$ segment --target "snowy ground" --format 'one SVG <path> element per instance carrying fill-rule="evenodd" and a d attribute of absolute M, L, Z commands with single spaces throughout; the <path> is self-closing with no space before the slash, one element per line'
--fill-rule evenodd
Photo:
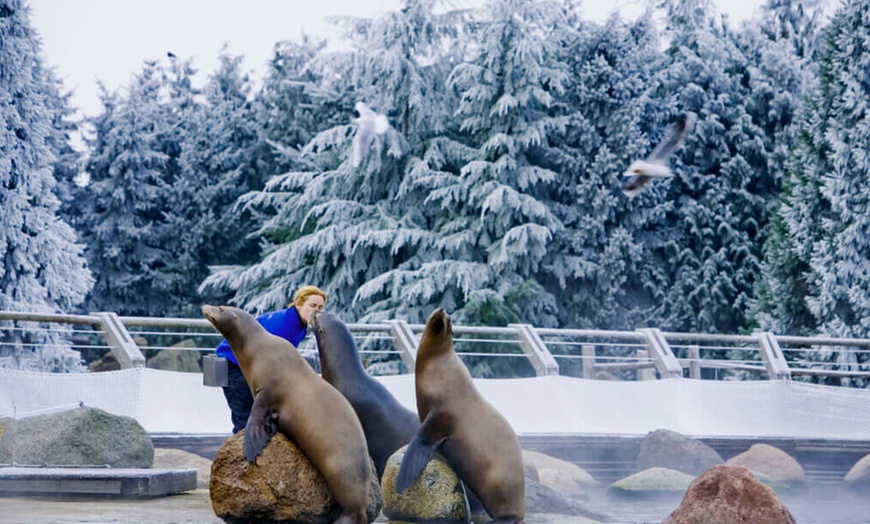
<path fill-rule="evenodd" d="M 479 390 L 510 422 L 518 434 L 644 435 L 655 429 L 668 429 L 691 436 L 815 438 L 866 440 L 870 419 L 870 391 L 782 381 L 725 382 L 676 379 L 630 382 L 597 381 L 555 376 L 522 379 L 476 379 Z M 151 433 L 226 434 L 230 432 L 230 416 L 221 389 L 203 386 L 201 374 L 171 372 L 149 369 L 137 369 L 100 373 L 66 374 L 33 373 L 0 369 L 0 416 L 22 416 L 66 408 L 79 403 L 134 417 Z M 415 410 L 413 374 L 378 378 L 408 409 Z"/>

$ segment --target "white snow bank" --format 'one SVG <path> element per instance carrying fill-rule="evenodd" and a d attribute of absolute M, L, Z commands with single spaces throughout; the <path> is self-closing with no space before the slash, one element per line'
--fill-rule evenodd
<path fill-rule="evenodd" d="M 668 429 L 692 436 L 814 438 L 867 440 L 870 426 L 870 391 L 783 381 L 709 381 L 678 379 L 630 382 L 597 381 L 556 376 L 522 379 L 477 379 L 479 391 L 508 419 L 518 434 L 597 434 L 644 435 L 656 429 Z M 201 374 L 171 372 L 140 368 L 112 372 L 72 374 L 37 373 L 0 369 L 0 416 L 21 416 L 55 407 L 80 403 L 136 418 L 149 433 L 227 434 L 231 431 L 230 415 L 220 388 L 202 386 Z M 416 410 L 413 374 L 378 378 L 409 409 Z"/>

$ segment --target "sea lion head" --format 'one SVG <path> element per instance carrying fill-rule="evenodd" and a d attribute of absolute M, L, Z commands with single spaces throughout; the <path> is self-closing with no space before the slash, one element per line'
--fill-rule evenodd
<path fill-rule="evenodd" d="M 440 353 L 446 350 L 452 349 L 452 339 L 453 335 L 451 319 L 448 313 L 442 308 L 438 308 L 430 314 L 420 340 L 420 349 L 424 349 L 430 353 Z"/>
<path fill-rule="evenodd" d="M 315 310 L 311 312 L 308 321 L 308 329 L 312 332 L 317 336 L 318 332 L 322 334 L 325 330 L 324 328 L 324 324 L 329 322 L 328 316 L 323 316 L 329 313 L 324 313 L 320 311 Z"/>
<path fill-rule="evenodd" d="M 347 327 L 333 314 L 315 310 L 310 313 L 308 324 L 308 330 L 314 334 L 319 349 L 322 351 L 327 348 L 330 343 L 338 343 L 343 340 L 345 341 L 350 340 L 352 345 L 352 337 Z"/>
<path fill-rule="evenodd" d="M 253 316 L 241 309 L 230 306 L 220 306 L 202 305 L 202 311 L 204 316 L 224 337 L 230 345 L 234 352 L 241 347 L 241 341 L 244 333 L 248 326 L 254 325 L 259 326 Z"/>

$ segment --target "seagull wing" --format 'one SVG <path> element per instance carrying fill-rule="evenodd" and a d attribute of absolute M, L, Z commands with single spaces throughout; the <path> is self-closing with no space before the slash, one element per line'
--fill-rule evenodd
<path fill-rule="evenodd" d="M 664 164 L 669 156 L 677 150 L 687 135 L 691 132 L 697 117 L 694 112 L 687 112 L 681 116 L 665 140 L 658 145 L 650 154 L 646 161 L 652 163 Z"/>
<path fill-rule="evenodd" d="M 355 110 L 359 113 L 359 117 L 353 120 L 357 125 L 357 131 L 352 144 L 352 166 L 359 167 L 363 159 L 369 152 L 376 135 L 383 135 L 390 127 L 387 117 L 374 111 L 362 101 L 356 103 Z"/>

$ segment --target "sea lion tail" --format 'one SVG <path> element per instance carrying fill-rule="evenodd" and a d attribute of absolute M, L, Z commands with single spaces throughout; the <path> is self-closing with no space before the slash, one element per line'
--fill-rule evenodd
<path fill-rule="evenodd" d="M 435 441 L 426 430 L 426 423 L 417 431 L 407 447 L 396 479 L 396 492 L 402 493 L 413 484 L 433 457 L 435 453 L 435 449 L 440 443 L 440 441 Z"/>

